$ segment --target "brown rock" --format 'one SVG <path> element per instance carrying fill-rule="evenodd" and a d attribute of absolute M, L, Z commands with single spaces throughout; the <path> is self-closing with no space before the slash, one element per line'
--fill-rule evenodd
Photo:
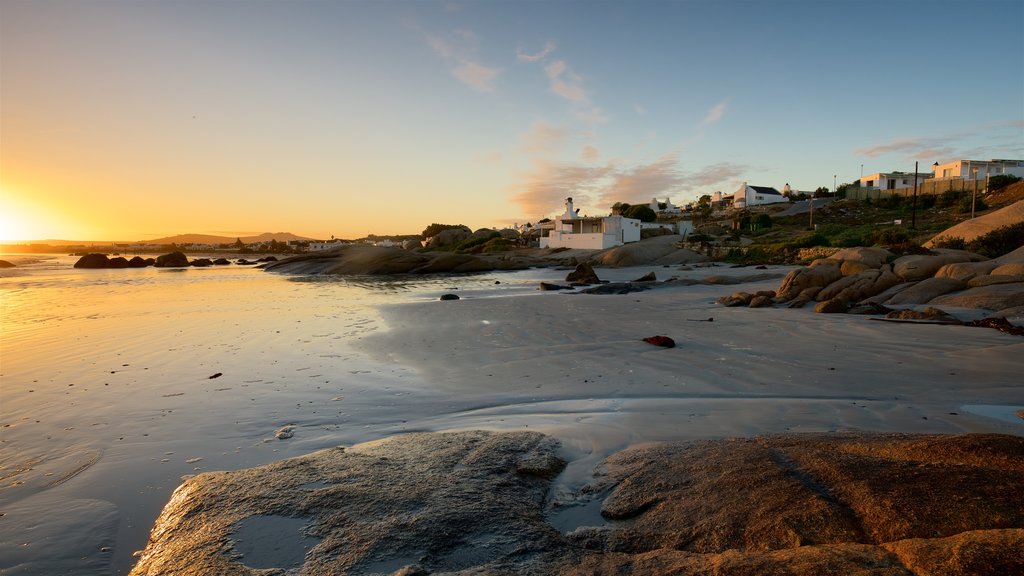
<path fill-rule="evenodd" d="M 755 295 L 751 300 L 748 305 L 750 308 L 754 308 L 771 307 L 773 304 L 773 298 L 769 296 L 763 295 Z"/>
<path fill-rule="evenodd" d="M 565 281 L 583 284 L 596 284 L 600 283 L 600 280 L 590 264 L 586 263 L 581 263 L 576 266 L 575 270 L 566 275 Z"/>
<path fill-rule="evenodd" d="M 893 271 L 902 281 L 916 281 L 932 277 L 944 266 L 948 264 L 972 261 L 968 253 L 958 253 L 926 255 L 909 255 L 898 258 L 893 264 Z"/>
<path fill-rule="evenodd" d="M 818 303 L 815 307 L 815 313 L 845 313 L 849 308 L 849 302 L 838 297 Z"/>
<path fill-rule="evenodd" d="M 882 547 L 896 555 L 902 564 L 918 576 L 967 576 L 1024 574 L 1024 530 L 1018 529 L 969 531 L 945 538 L 916 538 L 883 544 Z"/>
<path fill-rule="evenodd" d="M 1007 263 L 999 266 L 991 270 L 990 275 L 1008 276 L 1024 276 L 1024 263 Z"/>
<path fill-rule="evenodd" d="M 909 309 L 892 311 L 886 314 L 886 318 L 905 320 L 919 320 L 934 321 L 948 323 L 961 323 L 958 319 L 942 310 L 932 307 L 928 307 L 920 311 Z"/>
<path fill-rule="evenodd" d="M 979 308 L 991 310 L 1000 310 L 1024 305 L 1024 283 L 1019 282 L 1013 283 L 1001 284 L 971 288 L 955 294 L 949 294 L 938 297 L 928 303 L 935 305 L 969 308 Z"/>
<path fill-rule="evenodd" d="M 843 261 L 840 269 L 843 276 L 851 276 L 858 275 L 866 271 L 875 269 L 862 262 L 855 261 L 849 260 L 851 261 Z"/>
<path fill-rule="evenodd" d="M 829 258 L 845 262 L 856 262 L 864 264 L 869 268 L 879 268 L 894 255 L 884 248 L 870 247 L 855 247 L 841 249 Z"/>
<path fill-rule="evenodd" d="M 843 276 L 834 260 L 832 265 L 819 264 L 815 266 L 793 270 L 784 278 L 777 292 L 780 300 L 784 302 L 792 299 L 802 292 L 806 288 L 815 287 L 822 288 L 834 282 Z"/>
<path fill-rule="evenodd" d="M 967 283 L 968 287 L 972 288 L 992 285 L 1024 282 L 1024 275 L 1015 276 L 995 275 L 987 275 L 985 276 L 977 276 L 970 279 Z"/>
<path fill-rule="evenodd" d="M 951 278 L 929 278 L 919 282 L 913 286 L 898 293 L 884 303 L 888 305 L 908 305 L 928 303 L 937 297 L 946 294 L 962 290 L 966 288 L 965 282 Z"/>
<path fill-rule="evenodd" d="M 984 262 L 965 262 L 949 264 L 945 265 L 936 272 L 935 277 L 944 277 L 957 279 L 965 282 L 979 275 L 983 276 L 992 272 L 998 265 L 992 261 Z"/>

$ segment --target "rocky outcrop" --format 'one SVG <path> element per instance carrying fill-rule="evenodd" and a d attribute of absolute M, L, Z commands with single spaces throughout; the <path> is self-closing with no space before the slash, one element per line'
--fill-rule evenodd
<path fill-rule="evenodd" d="M 565 281 L 576 284 L 599 284 L 601 281 L 592 267 L 589 263 L 582 263 L 577 265 L 575 269 L 567 274 L 565 278 Z"/>
<path fill-rule="evenodd" d="M 151 264 L 151 263 L 139 256 L 135 256 L 128 261 L 129 267 L 134 268 L 141 268 L 146 267 Z"/>
<path fill-rule="evenodd" d="M 942 295 L 965 289 L 967 284 L 959 279 L 934 277 L 925 279 L 895 295 L 883 303 L 890 306 L 898 305 L 925 304 Z"/>
<path fill-rule="evenodd" d="M 107 268 L 109 263 L 108 255 L 96 253 L 91 253 L 83 256 L 74 264 L 74 268 L 83 268 L 96 269 Z"/>
<path fill-rule="evenodd" d="M 5 260 L 0 260 L 0 268 L 8 268 L 15 267 L 15 264 Z"/>
<path fill-rule="evenodd" d="M 426 248 L 449 248 L 454 246 L 469 239 L 472 233 L 470 229 L 466 227 L 460 227 L 443 230 L 428 240 Z"/>
<path fill-rule="evenodd" d="M 179 251 L 178 251 L 162 255 L 157 257 L 154 266 L 157 267 L 185 267 L 189 266 L 189 262 L 185 254 Z"/>
<path fill-rule="evenodd" d="M 190 478 L 177 489 L 155 525 L 132 575 L 292 573 L 325 574 L 523 574 L 527 575 L 696 574 L 742 576 L 1018 574 L 1024 564 L 1024 438 L 1004 435 L 808 434 L 649 444 L 615 453 L 597 468 L 593 482 L 576 492 L 559 492 L 546 500 L 552 478 L 563 468 L 555 441 L 540 434 L 474 432 L 411 434 L 347 449 L 330 449 L 248 470 L 206 473 Z M 593 504 L 611 524 L 580 526 L 563 535 L 546 522 L 544 513 Z M 248 542 L 263 534 L 274 538 L 276 554 L 266 558 Z"/>

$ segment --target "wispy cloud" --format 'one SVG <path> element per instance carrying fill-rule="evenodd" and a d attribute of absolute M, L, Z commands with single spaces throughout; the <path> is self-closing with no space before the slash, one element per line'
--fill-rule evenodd
<path fill-rule="evenodd" d="M 529 130 L 520 137 L 520 149 L 524 152 L 533 155 L 550 155 L 561 150 L 567 135 L 565 129 L 543 121 L 536 121 L 531 126 Z"/>
<path fill-rule="evenodd" d="M 501 72 L 499 68 L 483 65 L 477 56 L 479 42 L 479 38 L 474 32 L 466 30 L 457 30 L 446 36 L 439 36 L 435 34 L 425 33 L 425 40 L 428 46 L 450 66 L 450 74 L 477 92 L 493 92 L 495 80 Z"/>
<path fill-rule="evenodd" d="M 876 145 L 855 149 L 854 154 L 871 158 L 891 154 L 897 155 L 904 160 L 915 160 L 942 161 L 954 158 L 1003 157 L 1018 155 L 1024 146 L 1024 119 L 991 122 L 969 129 L 931 136 L 920 136 L 898 137 Z"/>
<path fill-rule="evenodd" d="M 718 122 L 724 116 L 728 104 L 728 100 L 724 100 L 710 109 L 703 120 L 700 125 L 702 127 L 710 126 Z"/>
<path fill-rule="evenodd" d="M 600 157 L 600 152 L 595 146 L 591 145 L 587 145 L 582 148 L 581 152 L 581 156 L 584 160 L 591 161 L 597 161 Z"/>
<path fill-rule="evenodd" d="M 544 47 L 540 52 L 533 54 L 524 53 L 521 49 L 517 50 L 517 60 L 524 62 L 542 62 L 556 47 L 553 41 L 547 41 L 544 46 Z"/>
<path fill-rule="evenodd" d="M 952 155 L 954 149 L 949 145 L 955 138 L 948 136 L 940 136 L 936 137 L 920 137 L 898 138 L 885 143 L 869 147 L 856 149 L 853 154 L 871 158 L 889 154 L 896 154 L 905 159 L 940 157 L 946 157 Z"/>
<path fill-rule="evenodd" d="M 549 80 L 552 91 L 567 100 L 574 103 L 584 104 L 589 102 L 588 94 L 583 85 L 583 78 L 570 70 L 566 62 L 562 60 L 557 60 L 548 64 L 544 67 L 545 73 Z"/>
<path fill-rule="evenodd" d="M 678 155 L 673 152 L 664 155 L 653 162 L 618 171 L 611 176 L 611 180 L 601 192 L 601 200 L 606 204 L 610 205 L 617 201 L 637 202 L 646 201 L 653 197 L 671 195 L 673 191 L 678 191 L 685 181 L 685 176 L 680 172 Z"/>
<path fill-rule="evenodd" d="M 686 176 L 686 189 L 690 189 L 707 186 L 712 186 L 737 178 L 750 168 L 746 165 L 727 162 L 722 162 L 710 165 Z"/>
<path fill-rule="evenodd" d="M 611 166 L 586 166 L 560 163 L 537 159 L 533 163 L 529 171 L 521 175 L 518 190 L 511 196 L 511 200 L 520 206 L 525 215 L 542 215 L 554 212 L 562 203 L 566 197 L 573 197 L 579 206 L 593 205 L 597 190 L 610 171 Z"/>

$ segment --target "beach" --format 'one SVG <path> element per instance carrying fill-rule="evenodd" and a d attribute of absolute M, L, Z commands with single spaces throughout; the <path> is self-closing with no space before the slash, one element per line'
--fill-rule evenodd
<path fill-rule="evenodd" d="M 63 257 L 3 277 L 2 420 L 1 573 L 127 573 L 162 507 L 184 476 L 215 470 L 237 470 L 340 445 L 347 446 L 413 432 L 478 430 L 542 432 L 558 440 L 566 468 L 554 481 L 554 493 L 571 493 L 592 480 L 594 466 L 617 450 L 649 442 L 740 437 L 789 432 L 1024 433 L 1019 377 L 1024 340 L 992 330 L 961 326 L 880 322 L 860 316 L 815 314 L 812 310 L 725 308 L 714 302 L 735 287 L 706 285 L 674 286 L 618 296 L 537 291 L 540 282 L 562 282 L 567 271 L 552 268 L 470 275 L 388 279 L 319 278 L 274 274 L 239 266 L 198 270 L 73 270 Z M 653 271 L 659 279 L 752 274 L 750 267 L 639 267 L 597 270 L 603 280 L 628 281 Z M 549 519 L 561 531 L 596 522 L 596 512 L 569 509 Z M 745 291 L 774 290 L 791 266 L 755 271 L 777 273 L 779 278 L 741 285 Z M 652 334 L 673 337 L 675 348 L 660 348 L 641 341 Z M 293 436 L 279 439 L 274 432 L 291 425 Z M 459 300 L 439 301 L 446 292 L 460 295 Z"/>

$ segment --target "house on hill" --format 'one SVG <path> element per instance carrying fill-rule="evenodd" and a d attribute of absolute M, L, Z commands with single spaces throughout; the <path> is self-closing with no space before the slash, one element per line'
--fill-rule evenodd
<path fill-rule="evenodd" d="M 757 205 L 771 204 L 776 203 L 789 202 L 789 199 L 784 196 L 776 189 L 772 187 L 754 186 L 749 185 L 744 181 L 739 188 L 733 195 L 733 207 L 740 209 L 746 208 Z"/>
<path fill-rule="evenodd" d="M 879 190 L 894 190 L 914 188 L 914 174 L 910 174 L 902 172 L 894 172 L 892 173 L 878 173 L 865 176 L 861 178 L 861 187 Z M 931 176 L 927 174 L 917 174 L 917 184 L 919 184 Z"/>
<path fill-rule="evenodd" d="M 1000 175 L 1011 175 L 1024 178 L 1024 160 L 1004 160 L 996 159 L 987 161 L 958 159 L 940 165 L 936 163 L 933 167 L 935 179 L 953 179 L 957 178 L 968 179 L 980 179 Z"/>
<path fill-rule="evenodd" d="M 566 210 L 562 215 L 541 225 L 542 235 L 539 244 L 541 248 L 558 248 L 605 249 L 641 240 L 641 221 L 617 215 L 601 217 L 581 217 L 573 206 L 572 197 L 565 199 Z"/>

